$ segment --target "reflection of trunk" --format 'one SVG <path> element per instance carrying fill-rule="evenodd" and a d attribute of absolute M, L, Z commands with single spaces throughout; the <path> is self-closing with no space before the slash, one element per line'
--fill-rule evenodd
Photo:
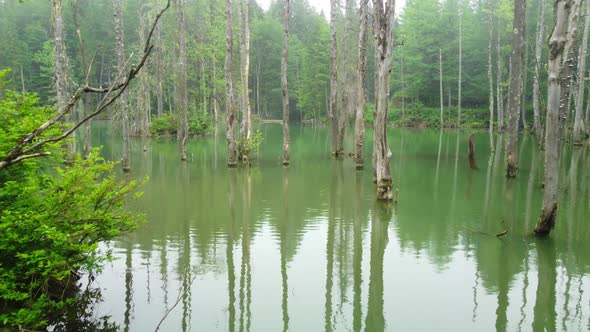
<path fill-rule="evenodd" d="M 518 166 L 518 138 L 519 116 L 521 103 L 522 85 L 522 65 L 523 49 L 525 42 L 524 33 L 525 26 L 526 4 L 526 0 L 516 0 L 514 8 L 513 36 L 512 47 L 512 53 L 510 63 L 511 68 L 510 72 L 509 107 L 508 140 L 506 146 L 506 156 L 507 160 L 506 177 L 515 177 Z"/>
<path fill-rule="evenodd" d="M 132 302 L 133 294 L 133 281 L 132 258 L 132 250 L 129 246 L 126 250 L 126 262 L 125 285 L 125 300 L 124 323 L 124 331 L 127 332 L 130 330 L 130 325 L 133 308 Z"/>
<path fill-rule="evenodd" d="M 473 140 L 473 135 L 472 133 L 469 137 L 468 142 L 468 156 L 470 167 L 473 170 L 477 170 L 477 164 L 475 158 L 475 144 Z"/>
<path fill-rule="evenodd" d="M 386 130 L 387 112 L 391 64 L 393 45 L 393 31 L 395 0 L 389 0 L 385 3 L 381 0 L 374 0 L 373 3 L 375 13 L 374 18 L 378 23 L 379 26 L 378 33 L 375 38 L 376 42 L 375 49 L 379 57 L 377 65 L 378 81 L 378 90 L 376 91 L 378 98 L 378 103 L 375 118 L 374 132 L 375 134 L 375 169 L 377 184 L 377 199 L 389 201 L 393 199 L 392 182 L 390 171 L 390 167 L 391 151 L 387 143 Z"/>
<path fill-rule="evenodd" d="M 362 200 L 362 175 L 358 172 L 356 175 L 355 188 L 355 198 L 354 202 L 355 210 L 355 215 L 353 227 L 353 261 L 352 265 L 353 271 L 353 332 L 360 332 L 362 325 L 362 307 L 361 303 L 362 283 L 362 266 L 363 244 L 363 240 L 362 221 L 365 219 L 361 216 L 360 207 Z"/>
<path fill-rule="evenodd" d="M 116 49 L 117 59 L 117 77 L 121 76 L 124 77 L 125 67 L 124 33 L 123 14 L 121 0 L 112 0 L 115 24 Z M 123 147 L 122 158 L 122 167 L 124 172 L 130 171 L 129 150 L 129 118 L 127 100 L 127 92 L 126 90 L 121 93 L 120 97 L 117 101 L 119 114 L 122 120 Z"/>
<path fill-rule="evenodd" d="M 549 234 L 554 225 L 557 211 L 559 167 L 559 146 L 561 138 L 559 127 L 559 112 L 563 102 L 562 95 L 563 81 L 569 81 L 568 77 L 563 75 L 567 73 L 568 62 L 564 60 L 564 55 L 567 56 L 567 44 L 574 41 L 569 39 L 575 37 L 571 30 L 575 30 L 575 18 L 577 14 L 575 6 L 570 6 L 570 1 L 558 0 L 555 5 L 555 24 L 549 40 L 548 85 L 547 113 L 545 139 L 545 166 L 543 206 L 539 220 L 535 229 L 535 234 L 543 236 Z"/>
<path fill-rule="evenodd" d="M 233 81 L 232 77 L 233 55 L 233 41 L 232 0 L 226 0 L 226 42 L 225 65 L 226 100 L 226 107 L 227 125 L 226 129 L 227 147 L 227 163 L 228 167 L 235 167 L 237 164 L 237 158 L 236 145 L 234 131 L 234 127 L 236 119 L 235 116 L 235 105 L 233 95 Z"/>
<path fill-rule="evenodd" d="M 235 332 L 235 322 L 236 318 L 235 303 L 236 300 L 235 295 L 235 273 L 233 253 L 233 238 L 235 230 L 234 228 L 235 224 L 235 174 L 229 174 L 228 206 L 230 215 L 227 233 L 226 256 L 228 275 L 228 287 L 229 299 L 228 297 L 229 305 L 229 318 L 228 316 L 229 324 L 229 332 Z"/>
<path fill-rule="evenodd" d="M 534 309 L 534 316 L 532 326 L 534 331 L 556 331 L 556 286 L 557 280 L 555 244 L 549 240 L 543 243 L 538 242 L 536 246 L 537 256 L 538 276 L 536 298 Z"/>
<path fill-rule="evenodd" d="M 588 38 L 590 27 L 590 1 L 586 1 L 584 31 L 582 42 L 580 48 L 578 62 L 578 92 L 576 100 L 576 105 L 573 137 L 575 145 L 582 145 L 582 134 L 585 130 L 583 116 L 584 91 L 586 72 L 586 60 Z"/>
<path fill-rule="evenodd" d="M 366 331 L 385 331 L 384 305 L 383 267 L 385 251 L 388 241 L 388 224 L 392 216 L 391 211 L 391 207 L 375 206 L 373 210 L 373 214 L 371 232 L 370 272 L 367 309 L 367 313 L 365 325 Z"/>
<path fill-rule="evenodd" d="M 534 129 L 535 135 L 540 145 L 542 144 L 543 129 L 541 124 L 540 113 L 541 113 L 540 98 L 541 93 L 540 88 L 541 57 L 542 55 L 542 44 L 544 32 L 545 4 L 545 0 L 540 0 L 539 5 L 539 12 L 537 26 L 535 50 L 535 73 L 533 85 L 533 97 L 534 119 Z"/>
<path fill-rule="evenodd" d="M 358 51 L 357 59 L 358 63 L 357 93 L 356 108 L 355 131 L 355 161 L 357 169 L 362 169 L 364 162 L 363 152 L 364 146 L 364 137 L 365 133 L 364 122 L 365 90 L 364 86 L 366 73 L 366 63 L 367 57 L 366 53 L 367 41 L 368 2 L 368 0 L 360 0 L 360 25 Z"/>
<path fill-rule="evenodd" d="M 281 84 L 283 100 L 283 165 L 288 165 L 290 161 L 290 151 L 289 146 L 290 142 L 289 131 L 289 96 L 288 91 L 287 68 L 288 54 L 289 32 L 290 0 L 284 0 L 284 12 L 283 16 L 284 32 L 284 40 L 281 64 Z"/>
<path fill-rule="evenodd" d="M 177 132 L 177 136 L 179 149 L 180 159 L 184 161 L 186 160 L 186 145 L 188 137 L 188 102 L 186 68 L 186 62 L 187 58 L 186 51 L 185 33 L 184 14 L 185 0 L 176 0 L 176 16 L 178 35 L 179 56 L 178 77 L 179 83 L 178 81 L 179 88 L 178 103 L 180 110 L 180 116 L 179 127 Z"/>
<path fill-rule="evenodd" d="M 283 331 L 288 331 L 289 329 L 288 296 L 288 285 L 287 262 L 287 238 L 289 234 L 284 229 L 281 231 L 280 244 L 281 266 L 282 294 L 282 309 Z M 288 192 L 288 169 L 285 169 L 283 180 L 283 187 L 284 217 L 281 225 L 289 225 Z"/>
<path fill-rule="evenodd" d="M 489 133 L 490 149 L 493 154 L 494 151 L 493 129 L 494 115 L 494 104 L 493 81 L 492 59 L 493 21 L 494 1 L 489 1 L 488 26 L 488 70 L 489 92 L 489 110 L 490 114 L 489 125 Z"/>
<path fill-rule="evenodd" d="M 337 189 L 337 181 L 341 181 L 337 176 L 336 168 L 332 173 L 332 177 L 330 187 L 330 203 L 328 213 L 328 224 L 326 248 L 326 274 L 325 307 L 325 313 L 324 317 L 325 321 L 325 331 L 333 331 L 332 320 L 332 294 L 333 284 L 334 262 L 334 250 L 336 218 L 335 213 Z"/>

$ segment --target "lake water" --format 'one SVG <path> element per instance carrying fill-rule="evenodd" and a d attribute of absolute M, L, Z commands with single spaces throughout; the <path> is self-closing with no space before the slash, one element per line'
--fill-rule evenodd
<path fill-rule="evenodd" d="M 389 143 L 393 154 L 391 168 L 399 203 L 391 205 L 376 202 L 370 167 L 370 148 L 366 149 L 366 170 L 356 171 L 351 157 L 339 162 L 330 158 L 329 128 L 291 127 L 291 164 L 287 169 L 281 165 L 282 133 L 280 125 L 262 125 L 264 137 L 259 159 L 252 167 L 226 168 L 224 129 L 212 137 L 191 140 L 187 148 L 188 162 L 180 163 L 175 140 L 151 139 L 143 152 L 141 139 L 133 140 L 130 179 L 150 178 L 143 187 L 144 195 L 132 208 L 147 214 L 147 221 L 138 231 L 102 247 L 113 251 L 114 259 L 91 284 L 101 290 L 103 299 L 92 312 L 97 317 L 106 315 L 124 331 L 154 331 L 161 321 L 160 331 L 532 331 L 581 331 L 590 330 L 590 152 L 585 148 L 563 147 L 560 177 L 561 193 L 557 226 L 549 239 L 539 240 L 530 235 L 539 215 L 542 198 L 543 155 L 531 136 L 520 137 L 520 170 L 515 180 L 504 179 L 504 151 L 490 157 L 488 134 L 474 131 L 478 169 L 471 170 L 467 156 L 468 131 L 389 129 Z M 93 143 L 104 145 L 103 154 L 112 159 L 120 157 L 120 140 L 107 125 L 98 123 Z M 352 133 L 347 133 L 346 152 L 352 149 Z M 372 132 L 367 132 L 367 146 L 371 145 Z M 507 231 L 500 239 L 494 235 Z"/>

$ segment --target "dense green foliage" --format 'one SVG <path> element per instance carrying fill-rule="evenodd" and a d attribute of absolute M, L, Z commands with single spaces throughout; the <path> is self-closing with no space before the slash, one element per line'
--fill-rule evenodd
<path fill-rule="evenodd" d="M 118 180 L 113 171 L 114 164 L 101 158 L 96 149 L 85 159 L 78 157 L 65 167 L 58 142 L 47 149 L 53 154 L 42 159 L 30 159 L 14 165 L 0 171 L 0 253 L 0 326 L 31 328 L 44 327 L 63 310 L 66 305 L 75 302 L 72 296 L 76 290 L 75 284 L 79 272 L 94 272 L 100 269 L 101 263 L 110 258 L 108 254 L 97 250 L 98 243 L 112 239 L 123 232 L 134 229 L 143 217 L 125 208 L 124 203 L 130 198 L 140 196 L 133 193 L 137 183 Z M 38 106 L 38 96 L 2 90 L 5 98 L 0 101 L 0 160 L 17 144 L 21 137 L 48 119 L 55 111 L 50 108 Z"/>
<path fill-rule="evenodd" d="M 175 136 L 177 132 L 179 124 L 179 117 L 175 114 L 167 113 L 159 117 L 156 117 L 152 122 L 150 126 L 150 133 L 155 136 L 162 137 Z M 193 114 L 189 119 L 188 123 L 189 131 L 189 135 L 194 136 L 202 136 L 208 134 L 212 128 L 212 120 L 207 114 L 200 112 Z"/>

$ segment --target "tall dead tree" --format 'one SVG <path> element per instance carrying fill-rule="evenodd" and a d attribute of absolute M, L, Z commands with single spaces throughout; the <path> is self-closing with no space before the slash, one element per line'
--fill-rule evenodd
<path fill-rule="evenodd" d="M 240 138 L 242 146 L 246 147 L 247 141 L 250 137 L 251 133 L 251 114 L 249 96 L 249 60 L 250 38 L 249 12 L 250 0 L 239 0 L 240 44 L 241 93 L 242 101 L 242 120 L 240 132 Z M 241 154 L 240 159 L 244 161 L 249 160 L 249 153 L 248 148 L 243 148 Z"/>
<path fill-rule="evenodd" d="M 536 31 L 535 54 L 535 72 L 533 84 L 533 100 L 534 116 L 533 123 L 535 135 L 540 144 L 542 144 L 543 132 L 540 116 L 541 112 L 540 101 L 540 94 L 541 96 L 540 85 L 541 61 L 544 30 L 545 6 L 545 0 L 539 0 L 539 12 Z"/>
<path fill-rule="evenodd" d="M 233 7 L 232 0 L 226 0 L 226 49 L 224 70 L 225 72 L 226 96 L 226 111 L 227 121 L 226 128 L 227 150 L 227 161 L 228 167 L 235 167 L 237 164 L 237 156 L 234 125 L 236 120 L 235 113 L 235 105 L 233 93 L 233 79 L 232 75 L 233 57 L 233 21 L 232 17 L 233 11 Z"/>
<path fill-rule="evenodd" d="M 490 149 L 493 154 L 494 151 L 493 125 L 494 119 L 494 91 L 493 80 L 492 57 L 493 31 L 493 23 L 494 1 L 489 0 L 488 25 L 488 70 L 489 92 L 489 111 L 490 115 L 489 122 L 489 133 Z"/>
<path fill-rule="evenodd" d="M 442 59 L 442 50 L 443 49 L 439 48 L 439 86 L 440 106 L 440 128 L 442 129 L 444 125 L 443 115 L 444 111 L 444 107 L 443 105 L 444 101 L 443 94 L 443 80 Z"/>
<path fill-rule="evenodd" d="M 138 119 L 139 123 L 136 131 L 143 139 L 149 135 L 150 109 L 149 80 L 148 71 L 140 73 L 140 80 L 137 104 L 138 112 Z M 146 1 L 142 1 L 139 10 L 139 23 L 138 32 L 140 45 L 144 44 L 147 37 L 147 5 Z M 145 139 L 143 149 L 146 150 Z"/>
<path fill-rule="evenodd" d="M 162 47 L 161 28 L 159 24 L 156 28 L 156 87 L 157 109 L 157 114 L 159 117 L 163 115 L 163 97 L 162 62 Z"/>
<path fill-rule="evenodd" d="M 362 169 L 364 166 L 364 158 L 363 154 L 364 146 L 364 137 L 365 133 L 364 122 L 365 92 L 364 84 L 366 76 L 366 71 L 367 51 L 366 53 L 367 43 L 368 7 L 368 0 L 360 0 L 360 25 L 357 57 L 358 65 L 357 90 L 356 110 L 355 127 L 355 159 L 356 169 Z"/>
<path fill-rule="evenodd" d="M 573 81 L 573 70 L 575 67 L 575 62 L 576 58 L 574 54 L 574 45 L 576 41 L 577 29 L 577 21 L 579 16 L 579 12 L 581 0 L 570 0 L 568 3 L 570 13 L 571 29 L 568 29 L 563 52 L 562 67 L 562 74 L 564 79 L 560 80 L 560 108 L 559 112 L 560 116 L 559 127 L 560 137 L 564 137 L 566 133 L 567 121 L 571 107 L 571 88 Z"/>
<path fill-rule="evenodd" d="M 336 36 L 336 21 L 338 9 L 338 0 L 330 0 L 331 11 L 330 18 L 330 95 L 329 102 L 330 106 L 329 109 L 330 111 L 329 116 L 331 120 L 331 125 L 332 153 L 335 158 L 340 159 L 343 157 L 343 148 L 339 139 L 339 130 L 340 112 L 339 107 L 337 104 L 337 77 L 338 79 Z"/>
<path fill-rule="evenodd" d="M 387 143 L 386 128 L 389 86 L 393 47 L 393 30 L 395 6 L 395 0 L 373 0 L 374 14 L 374 18 L 378 27 L 375 39 L 375 51 L 378 55 L 378 61 L 376 65 L 378 88 L 375 92 L 378 97 L 378 104 L 375 117 L 374 132 L 375 130 L 375 142 L 374 146 L 376 159 L 375 164 L 375 169 L 377 184 L 377 200 L 393 201 L 392 178 L 390 172 L 390 167 L 391 151 Z"/>
<path fill-rule="evenodd" d="M 506 177 L 515 177 L 518 166 L 518 142 L 519 122 L 522 88 L 522 66 L 523 50 L 525 46 L 525 33 L 526 0 L 515 0 L 514 10 L 513 33 L 511 63 L 509 96 L 510 100 L 509 110 L 508 139 L 506 146 L 506 156 L 507 162 Z"/>
<path fill-rule="evenodd" d="M 288 165 L 290 162 L 290 151 L 289 146 L 290 142 L 289 127 L 289 99 L 288 88 L 287 69 L 288 55 L 289 33 L 290 0 L 284 0 L 283 24 L 284 34 L 281 67 L 281 84 L 283 100 L 283 165 Z"/>
<path fill-rule="evenodd" d="M 590 30 L 590 1 L 585 1 L 585 13 L 584 32 L 582 42 L 580 46 L 578 60 L 578 91 L 576 101 L 575 119 L 574 124 L 573 137 L 575 145 L 581 145 L 583 140 L 583 134 L 585 134 L 585 129 L 583 115 L 584 92 L 586 73 L 586 66 L 587 58 L 586 60 L 587 51 L 588 37 Z"/>
<path fill-rule="evenodd" d="M 499 33 L 500 29 L 500 17 L 497 17 L 497 32 L 498 30 L 496 41 L 497 68 L 496 77 L 496 82 L 497 118 L 497 124 L 499 132 L 503 132 L 505 128 L 504 121 L 504 116 L 503 89 L 502 84 L 504 75 L 503 74 L 504 68 L 501 55 L 501 34 Z"/>
<path fill-rule="evenodd" d="M 78 17 L 79 13 L 79 0 L 75 0 L 72 4 L 73 23 L 76 30 L 76 34 L 78 39 L 81 57 L 82 66 L 85 82 L 88 85 L 90 67 L 88 61 L 85 44 L 82 35 Z M 90 152 L 91 146 L 91 121 L 87 121 L 84 126 L 82 134 L 83 146 L 83 150 L 82 155 L 85 159 Z M 90 114 L 90 95 L 86 95 L 84 98 L 83 114 L 86 115 Z"/>
<path fill-rule="evenodd" d="M 125 56 L 124 39 L 124 25 L 122 5 L 122 0 L 112 0 L 115 29 L 116 46 L 117 66 L 117 73 L 124 73 L 126 60 Z M 129 113 L 128 106 L 127 91 L 123 91 L 120 97 L 117 101 L 118 111 L 121 121 L 123 140 L 122 163 L 123 172 L 130 172 L 129 141 Z"/>
<path fill-rule="evenodd" d="M 176 17 L 179 58 L 177 70 L 178 80 L 178 87 L 177 91 L 178 95 L 178 106 L 180 113 L 180 120 L 178 125 L 177 136 L 180 159 L 185 162 L 186 158 L 186 145 L 188 138 L 188 104 L 186 62 L 187 58 L 186 51 L 185 30 L 184 13 L 184 0 L 176 0 Z"/>
<path fill-rule="evenodd" d="M 579 0 L 556 0 L 554 7 L 554 26 L 549 39 L 548 80 L 548 92 L 545 137 L 545 162 L 543 208 L 534 232 L 538 236 L 547 236 L 554 227 L 557 212 L 559 173 L 559 148 L 561 140 L 561 135 L 559 126 L 560 118 L 560 110 L 563 106 L 563 94 L 562 90 L 569 80 L 568 73 L 568 59 L 567 55 L 569 46 L 573 43 L 575 36 Z"/>
<path fill-rule="evenodd" d="M 458 5 L 458 13 L 459 35 L 459 53 L 458 58 L 459 62 L 458 75 L 458 100 L 457 109 L 458 115 L 457 126 L 461 128 L 461 109 L 462 101 L 461 103 L 462 95 L 462 13 L 462 2 L 460 1 Z"/>

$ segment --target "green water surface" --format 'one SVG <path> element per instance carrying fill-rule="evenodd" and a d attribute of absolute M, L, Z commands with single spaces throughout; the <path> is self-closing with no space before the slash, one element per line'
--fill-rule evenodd
<path fill-rule="evenodd" d="M 282 131 L 280 125 L 262 125 L 264 137 L 259 159 L 252 167 L 226 168 L 224 129 L 208 138 L 190 140 L 187 148 L 188 162 L 179 162 L 176 141 L 167 139 L 133 140 L 130 179 L 150 178 L 143 187 L 144 195 L 132 208 L 146 213 L 148 222 L 132 234 L 104 245 L 117 259 L 108 265 L 92 284 L 102 290 L 103 299 L 94 310 L 96 317 L 106 315 L 124 331 L 153 331 L 165 315 L 159 331 L 590 331 L 590 154 L 587 148 L 573 148 L 564 143 L 560 170 L 561 192 L 557 226 L 549 239 L 538 240 L 529 235 L 539 215 L 542 198 L 543 155 L 530 135 L 521 137 L 518 178 L 507 181 L 504 176 L 505 160 L 501 142 L 495 156 L 490 154 L 488 134 L 474 132 L 478 170 L 470 169 L 467 154 L 468 131 L 389 129 L 389 143 L 393 154 L 391 168 L 398 199 L 396 206 L 377 203 L 370 168 L 370 148 L 366 148 L 366 170 L 356 171 L 351 157 L 339 162 L 330 158 L 329 128 L 291 127 L 291 166 L 281 167 Z M 93 144 L 104 144 L 103 155 L 113 159 L 120 158 L 120 139 L 107 124 L 97 124 Z M 347 152 L 352 148 L 352 134 L 347 133 Z M 367 146 L 371 145 L 372 132 L 367 132 Z M 495 234 L 508 231 L 501 239 Z"/>

